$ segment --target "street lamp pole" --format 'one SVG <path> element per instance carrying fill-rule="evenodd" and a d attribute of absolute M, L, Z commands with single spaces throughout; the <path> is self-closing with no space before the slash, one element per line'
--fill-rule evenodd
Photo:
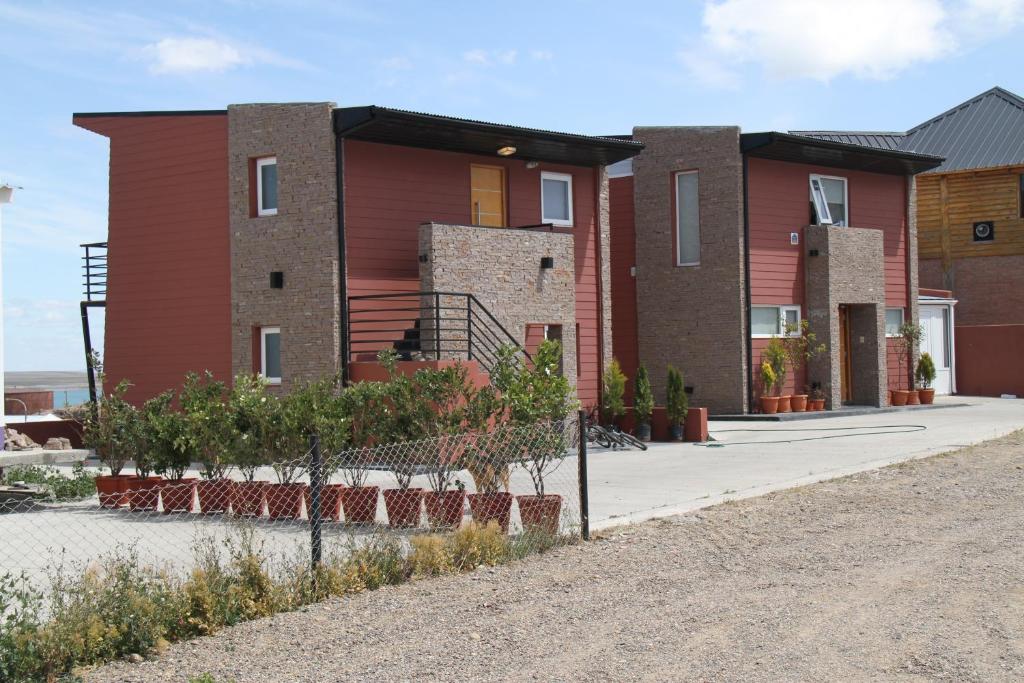
<path fill-rule="evenodd" d="M 3 405 L 0 411 L 0 450 L 5 449 L 6 429 L 6 407 L 5 384 L 3 304 L 2 275 L 3 271 L 2 264 L 2 222 L 3 206 L 13 201 L 14 187 L 7 184 L 0 184 L 0 401 Z"/>

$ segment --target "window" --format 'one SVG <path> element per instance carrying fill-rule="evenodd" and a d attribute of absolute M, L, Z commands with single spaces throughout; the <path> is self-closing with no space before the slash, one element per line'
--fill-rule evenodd
<path fill-rule="evenodd" d="M 886 337 L 896 337 L 900 336 L 900 328 L 903 324 L 904 320 L 904 308 L 887 308 L 885 311 L 885 333 Z"/>
<path fill-rule="evenodd" d="M 773 336 L 781 336 L 789 329 L 789 336 L 799 336 L 799 331 L 801 319 L 800 307 L 793 305 L 783 306 L 751 306 L 751 336 L 755 338 L 769 338 Z"/>
<path fill-rule="evenodd" d="M 700 265 L 700 224 L 699 217 L 698 172 L 693 171 L 675 173 L 676 232 L 676 266 L 683 266 Z"/>
<path fill-rule="evenodd" d="M 269 216 L 277 214 L 278 204 L 277 162 L 275 157 L 264 157 L 256 160 L 257 206 L 257 216 Z"/>
<path fill-rule="evenodd" d="M 269 384 L 280 384 L 282 375 L 281 368 L 281 342 L 280 327 L 265 327 L 260 329 L 260 348 L 261 352 L 260 367 L 261 374 Z"/>
<path fill-rule="evenodd" d="M 572 198 L 572 176 L 568 174 L 545 172 L 541 172 L 542 194 L 542 222 L 560 226 L 573 226 Z"/>
<path fill-rule="evenodd" d="M 562 344 L 563 338 L 561 325 L 544 325 L 544 339 L 556 341 Z M 559 360 L 558 375 L 564 375 L 564 351 L 562 356 Z"/>
<path fill-rule="evenodd" d="M 827 225 L 846 227 L 849 223 L 847 182 L 846 178 L 816 175 L 812 174 L 810 178 L 810 196 L 818 224 Z"/>

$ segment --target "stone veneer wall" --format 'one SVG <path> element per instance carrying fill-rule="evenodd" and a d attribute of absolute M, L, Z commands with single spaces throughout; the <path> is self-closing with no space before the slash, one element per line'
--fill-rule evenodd
<path fill-rule="evenodd" d="M 335 144 L 331 120 L 334 103 L 305 103 L 301 104 L 252 104 L 229 106 L 229 180 L 231 248 L 232 362 L 234 374 L 254 370 L 255 332 L 261 325 L 281 327 L 282 391 L 299 381 L 314 379 L 339 371 L 339 324 Z M 250 160 L 266 156 L 277 156 L 279 209 L 276 216 L 253 217 L 250 208 Z M 284 272 L 284 289 L 270 289 L 270 271 Z"/>
<path fill-rule="evenodd" d="M 907 243 L 906 247 L 907 267 L 907 315 L 909 320 L 919 323 L 919 305 L 918 301 L 920 281 L 918 247 L 917 224 L 916 176 L 907 176 Z M 908 372 L 912 370 L 920 353 L 920 348 L 913 350 L 913 359 Z"/>
<path fill-rule="evenodd" d="M 599 322 L 600 326 L 602 346 L 601 351 L 601 374 L 613 358 L 612 313 L 611 253 L 610 248 L 611 238 L 610 215 L 610 187 L 607 167 L 600 167 L 596 170 L 598 187 L 598 211 L 600 250 L 601 317 Z"/>
<path fill-rule="evenodd" d="M 807 255 L 806 261 L 806 304 L 809 328 L 827 348 L 809 362 L 809 381 L 826 383 L 830 386 L 826 396 L 828 408 L 841 406 L 841 375 L 839 305 L 850 305 L 850 319 L 852 404 L 885 406 L 887 391 L 885 321 L 884 236 L 881 230 L 810 225 L 805 228 L 805 247 L 808 251 L 817 250 L 818 256 Z"/>
<path fill-rule="evenodd" d="M 572 383 L 576 380 L 575 280 L 573 237 L 570 233 L 425 223 L 419 229 L 420 280 L 421 290 L 471 293 L 480 301 L 518 342 L 525 347 L 527 324 L 557 324 L 562 326 L 563 342 L 563 366 Z M 554 268 L 541 270 L 539 263 L 544 255 L 554 257 Z M 425 321 L 425 333 L 428 338 L 431 325 Z"/>
<path fill-rule="evenodd" d="M 714 414 L 747 412 L 748 372 L 746 359 L 745 270 L 743 255 L 743 169 L 738 127 L 635 127 L 634 138 L 646 144 L 643 152 L 633 159 L 637 266 L 636 281 L 639 361 L 647 367 L 658 405 L 665 402 L 667 365 L 672 364 L 684 372 L 685 385 L 694 387 L 690 405 L 706 407 Z M 699 266 L 676 267 L 674 251 L 674 172 L 698 169 L 701 253 Z"/>

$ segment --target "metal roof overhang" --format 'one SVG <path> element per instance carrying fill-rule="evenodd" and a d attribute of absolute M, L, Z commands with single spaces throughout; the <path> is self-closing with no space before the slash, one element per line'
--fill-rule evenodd
<path fill-rule="evenodd" d="M 643 144 L 631 141 L 546 131 L 372 106 L 335 109 L 334 114 L 334 130 L 340 137 L 386 144 L 495 156 L 499 148 L 510 146 L 516 148 L 515 154 L 505 157 L 581 166 L 608 165 L 634 156 L 643 150 Z"/>
<path fill-rule="evenodd" d="M 741 134 L 741 151 L 750 156 L 789 162 L 818 165 L 880 173 L 899 175 L 917 174 L 938 167 L 943 161 L 942 157 L 903 151 L 870 148 L 863 146 L 776 132 Z"/>

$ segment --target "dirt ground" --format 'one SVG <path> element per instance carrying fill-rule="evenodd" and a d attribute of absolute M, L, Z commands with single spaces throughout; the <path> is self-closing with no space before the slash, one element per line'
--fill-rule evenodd
<path fill-rule="evenodd" d="M 707 509 L 695 514 L 616 530 L 589 544 L 567 548 L 514 565 L 382 590 L 239 626 L 212 637 L 173 646 L 157 660 L 139 664 L 117 663 L 86 675 L 86 681 L 181 681 L 208 671 L 217 681 L 456 680 L 584 680 L 588 681 L 791 680 L 995 681 L 1024 679 L 1024 436 L 1019 433 L 972 448 L 835 481 Z"/>

